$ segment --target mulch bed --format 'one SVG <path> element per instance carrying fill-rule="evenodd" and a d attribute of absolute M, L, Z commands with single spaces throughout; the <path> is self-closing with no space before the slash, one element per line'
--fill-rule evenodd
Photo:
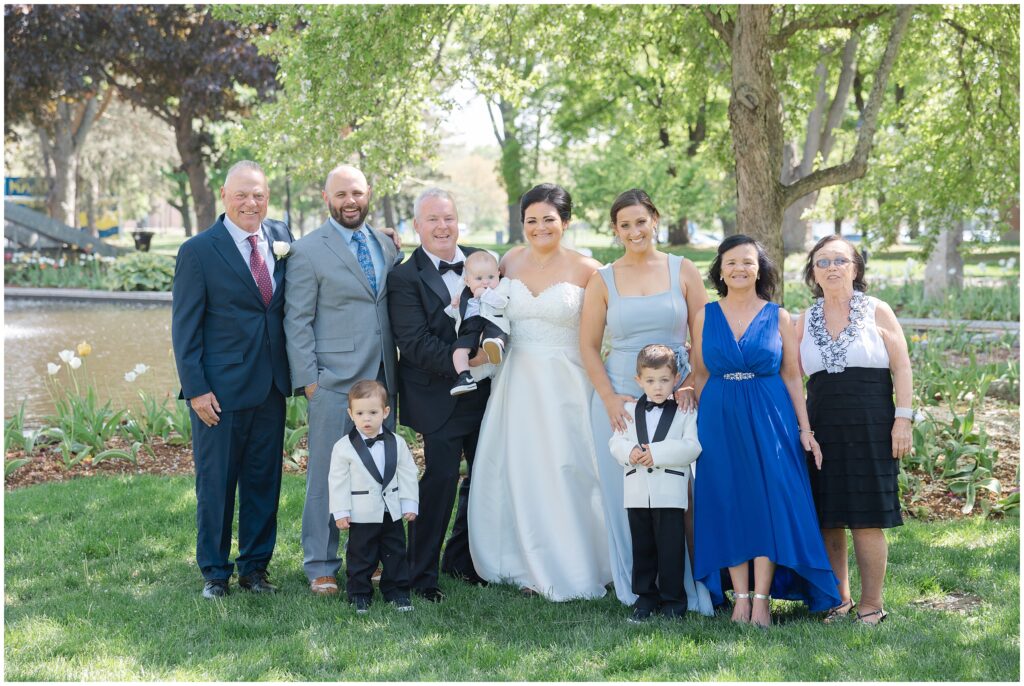
<path fill-rule="evenodd" d="M 64 468 L 58 451 L 44 446 L 37 448 L 30 462 L 18 469 L 5 479 L 6 491 L 36 484 L 99 475 L 157 474 L 162 475 L 192 475 L 194 471 L 190 447 L 168 444 L 158 438 L 151 443 L 155 457 L 145 450 L 139 452 L 138 465 L 122 460 L 108 460 L 94 465 L 89 458 L 69 470 Z M 1012 489 L 1019 488 L 1018 475 L 1020 455 L 1020 420 L 1016 410 L 1004 406 L 994 408 L 984 407 L 977 415 L 977 424 L 986 428 L 990 444 L 999 449 L 999 458 L 993 474 L 1001 483 L 1005 494 Z M 932 479 L 925 473 L 915 473 L 921 480 L 921 486 L 912 502 L 907 498 L 907 513 L 910 517 L 925 521 L 945 520 L 962 518 L 963 499 L 948 491 L 942 481 Z M 994 503 L 1000 497 L 982 489 L 972 515 L 982 513 L 981 500 L 987 500 Z M 305 469 L 305 458 L 299 458 L 297 465 L 286 461 L 285 472 L 303 473 Z M 422 446 L 413 446 L 413 455 L 421 473 L 424 467 Z M 111 442 L 110 448 L 128 448 L 127 444 L 120 437 Z M 12 451 L 5 456 L 8 460 L 24 457 L 20 451 Z"/>

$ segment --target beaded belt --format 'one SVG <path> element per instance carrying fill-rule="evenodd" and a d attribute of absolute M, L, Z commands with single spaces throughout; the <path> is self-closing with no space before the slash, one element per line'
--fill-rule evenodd
<path fill-rule="evenodd" d="M 724 379 L 735 381 L 752 379 L 756 377 L 756 374 L 747 372 L 736 372 L 734 373 L 728 373 L 723 375 Z"/>

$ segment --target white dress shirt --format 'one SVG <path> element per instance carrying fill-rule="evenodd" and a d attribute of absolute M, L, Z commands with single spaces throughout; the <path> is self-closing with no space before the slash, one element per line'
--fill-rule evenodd
<path fill-rule="evenodd" d="M 253 234 L 240 228 L 225 215 L 224 224 L 232 238 L 242 257 L 247 268 L 249 267 L 252 248 L 249 238 Z M 257 238 L 257 248 L 262 256 L 267 267 L 271 282 L 272 292 L 276 291 L 276 282 L 273 277 L 276 267 L 276 260 L 273 254 L 271 242 L 267 239 L 265 228 L 261 225 L 260 229 L 256 232 Z M 255 274 L 253 275 L 254 283 L 256 280 Z"/>
<path fill-rule="evenodd" d="M 453 298 L 464 290 L 465 284 L 463 277 L 459 274 L 453 271 L 447 271 L 445 274 L 441 275 L 449 291 L 451 298 Z M 457 245 L 454 260 L 442 260 L 450 263 L 465 262 L 465 256 Z M 439 269 L 441 258 L 431 253 L 424 248 L 424 252 L 431 261 L 435 268 Z"/>

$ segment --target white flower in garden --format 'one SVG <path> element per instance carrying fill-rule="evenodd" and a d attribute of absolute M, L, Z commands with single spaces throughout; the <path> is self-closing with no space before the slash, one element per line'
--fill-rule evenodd
<path fill-rule="evenodd" d="M 965 401 L 970 402 L 974 400 L 975 396 L 974 392 L 969 392 L 965 394 L 964 399 Z"/>
<path fill-rule="evenodd" d="M 134 371 L 130 371 L 124 374 L 124 381 L 131 383 L 135 381 L 137 377 L 137 375 Z"/>
<path fill-rule="evenodd" d="M 65 349 L 59 352 L 59 356 L 62 361 L 68 364 L 75 355 L 74 351 Z"/>
<path fill-rule="evenodd" d="M 1012 269 L 1016 264 L 1016 259 L 1015 257 L 1011 257 L 1007 260 L 1006 267 L 1008 269 Z"/>
<path fill-rule="evenodd" d="M 72 357 L 68 362 L 69 366 L 73 369 L 77 369 L 81 367 L 82 363 L 82 359 L 78 357 Z"/>
<path fill-rule="evenodd" d="M 148 366 L 142 363 L 139 363 L 135 365 L 133 372 L 137 375 L 141 375 L 147 372 L 149 368 Z"/>
<path fill-rule="evenodd" d="M 914 422 L 917 423 L 924 421 L 926 417 L 920 410 L 916 410 L 914 416 Z"/>
<path fill-rule="evenodd" d="M 979 262 L 977 265 L 977 267 L 981 270 L 982 270 L 986 269 L 987 265 L 985 262 Z"/>
<path fill-rule="evenodd" d="M 281 259 L 287 256 L 290 251 L 290 244 L 285 241 L 274 241 L 272 245 L 273 252 L 277 259 Z"/>
<path fill-rule="evenodd" d="M 47 371 L 50 376 L 54 375 L 58 373 L 62 366 L 51 362 L 47 364 Z"/>

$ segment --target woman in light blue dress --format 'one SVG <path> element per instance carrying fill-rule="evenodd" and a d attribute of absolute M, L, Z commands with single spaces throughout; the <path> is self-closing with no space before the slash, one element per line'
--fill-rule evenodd
<path fill-rule="evenodd" d="M 696 404 L 685 345 L 694 314 L 708 301 L 699 272 L 690 260 L 655 249 L 659 214 L 647 193 L 635 188 L 619 195 L 610 210 L 612 228 L 625 247 L 624 256 L 594 273 L 587 286 L 581 320 L 580 347 L 583 362 L 595 390 L 591 405 L 591 414 L 609 543 L 612 572 L 616 594 L 622 603 L 632 606 L 637 596 L 631 591 L 632 555 L 630 532 L 624 503 L 622 467 L 608 451 L 608 441 L 614 429 L 623 429 L 629 418 L 623 403 L 637 399 L 643 393 L 635 381 L 637 353 L 647 344 L 660 343 L 675 349 L 683 382 L 675 397 L 683 411 L 694 411 Z M 686 512 L 688 549 L 685 584 L 689 609 L 706 614 L 713 612 L 708 590 L 692 581 L 692 512 Z M 612 346 L 606 360 L 602 361 L 601 349 L 606 329 Z"/>

